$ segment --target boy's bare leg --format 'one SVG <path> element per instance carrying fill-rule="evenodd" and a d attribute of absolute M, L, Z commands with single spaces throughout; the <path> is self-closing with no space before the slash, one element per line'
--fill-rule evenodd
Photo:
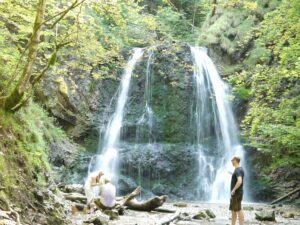
<path fill-rule="evenodd" d="M 240 210 L 239 212 L 238 210 L 238 215 L 239 225 L 244 225 L 244 215 L 242 210 Z"/>
<path fill-rule="evenodd" d="M 236 212 L 232 210 L 231 213 L 232 211 L 232 215 L 231 222 L 232 220 L 231 224 L 234 225 L 236 224 L 237 216 L 237 212 Z"/>

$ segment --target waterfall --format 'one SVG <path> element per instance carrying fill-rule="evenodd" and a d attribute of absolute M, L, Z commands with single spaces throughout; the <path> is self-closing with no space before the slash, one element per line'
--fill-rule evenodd
<path fill-rule="evenodd" d="M 144 101 L 145 103 L 143 113 L 139 119 L 138 118 L 137 126 L 136 143 L 139 143 L 142 134 L 141 129 L 142 127 L 146 126 L 148 130 L 147 135 L 148 142 L 151 143 L 153 138 L 152 134 L 153 122 L 153 112 L 151 106 L 151 99 L 152 95 L 151 90 L 151 75 L 153 60 L 153 55 L 154 55 L 153 51 L 150 51 L 148 57 L 146 71 L 144 97 Z"/>
<path fill-rule="evenodd" d="M 154 139 L 153 134 L 153 112 L 151 106 L 152 91 L 151 86 L 152 71 L 154 52 L 150 50 L 148 54 L 148 56 L 145 77 L 144 100 L 144 108 L 142 114 L 138 119 L 137 124 L 135 144 L 135 148 L 136 150 L 140 147 L 139 143 L 146 141 L 147 141 L 148 145 L 148 147 L 152 149 L 154 148 L 153 143 Z M 139 161 L 138 166 L 138 178 L 137 176 L 138 185 L 143 187 L 144 188 L 145 188 L 143 184 L 143 166 Z M 142 198 L 143 193 L 142 189 L 140 196 Z"/>
<path fill-rule="evenodd" d="M 96 161 L 96 165 L 95 169 L 104 171 L 106 175 L 112 178 L 112 179 L 116 179 L 117 173 L 118 149 L 119 140 L 120 136 L 125 108 L 126 103 L 128 98 L 128 94 L 130 86 L 131 77 L 136 64 L 143 55 L 143 49 L 139 48 L 135 48 L 132 56 L 127 63 L 121 80 L 115 111 L 109 120 L 108 124 L 106 128 L 104 139 L 104 144 L 101 151 L 101 149 L 97 149 L 102 152 L 100 156 L 99 154 Z"/>
<path fill-rule="evenodd" d="M 241 162 L 244 162 L 243 148 L 239 142 L 238 135 L 238 131 L 229 100 L 230 91 L 228 86 L 221 79 L 214 64 L 207 54 L 205 48 L 197 47 L 190 47 L 194 62 L 194 79 L 196 84 L 195 97 L 196 101 L 192 116 L 196 126 L 196 143 L 198 151 L 198 161 L 199 165 L 198 178 L 198 198 L 202 200 L 216 202 L 228 201 L 230 194 L 230 188 L 231 176 L 230 172 L 234 169 L 230 161 L 233 156 L 237 155 L 241 157 Z M 214 141 L 208 145 L 208 137 L 213 137 Z"/>

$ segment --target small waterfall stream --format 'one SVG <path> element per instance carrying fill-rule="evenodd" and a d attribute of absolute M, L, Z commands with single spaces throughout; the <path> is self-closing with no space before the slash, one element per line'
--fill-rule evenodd
<path fill-rule="evenodd" d="M 153 151 L 155 147 L 154 145 L 155 139 L 154 135 L 153 134 L 153 111 L 151 107 L 152 90 L 151 87 L 153 63 L 154 63 L 154 52 L 150 50 L 148 54 L 148 56 L 145 76 L 145 80 L 144 97 L 143 95 L 144 101 L 144 108 L 142 114 L 138 120 L 137 123 L 136 136 L 135 143 L 136 143 L 134 147 L 137 151 L 139 147 L 139 143 L 146 142 L 148 146 L 147 147 Z M 137 181 L 138 185 L 144 188 L 147 188 L 143 181 L 143 174 L 148 172 L 143 170 L 143 166 L 139 161 L 138 170 L 138 174 Z M 140 195 L 141 199 L 143 195 L 143 190 L 142 190 Z M 147 187 L 150 188 L 151 190 L 151 187 Z"/>
<path fill-rule="evenodd" d="M 136 64 L 143 55 L 143 49 L 139 48 L 135 48 L 132 56 L 127 63 L 120 85 L 118 98 L 117 99 L 116 108 L 114 113 L 111 117 L 108 123 L 105 134 L 104 139 L 104 144 L 102 150 L 98 148 L 98 152 L 102 153 L 97 157 L 96 162 L 95 170 L 100 170 L 104 171 L 106 175 L 112 179 L 116 179 L 117 173 L 118 150 L 118 146 L 123 119 L 124 113 L 125 105 L 127 101 L 131 78 L 134 68 Z"/>
<path fill-rule="evenodd" d="M 199 178 L 198 197 L 203 200 L 209 200 L 213 202 L 228 201 L 230 194 L 230 185 L 231 177 L 230 172 L 234 171 L 230 161 L 230 159 L 235 155 L 241 156 L 243 162 L 244 155 L 242 147 L 238 140 L 238 130 L 234 118 L 230 103 L 228 99 L 230 93 L 229 88 L 221 79 L 214 64 L 207 54 L 205 48 L 197 47 L 190 47 L 194 62 L 194 77 L 196 84 L 196 105 L 194 113 L 197 135 L 197 143 L 199 154 Z M 208 149 L 205 145 L 206 137 L 213 136 L 216 141 L 214 149 Z"/>

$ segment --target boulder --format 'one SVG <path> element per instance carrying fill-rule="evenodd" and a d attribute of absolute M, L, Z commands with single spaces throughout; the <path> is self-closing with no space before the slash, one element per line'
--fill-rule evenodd
<path fill-rule="evenodd" d="M 295 216 L 295 214 L 291 212 L 285 212 L 285 214 L 284 212 L 282 216 L 285 218 L 294 218 Z"/>
<path fill-rule="evenodd" d="M 260 221 L 275 221 L 275 211 L 271 211 L 263 210 L 264 211 L 256 212 L 255 215 L 255 219 L 259 220 Z"/>
<path fill-rule="evenodd" d="M 103 211 L 103 213 L 107 215 L 108 215 L 110 220 L 115 220 L 119 219 L 119 214 L 117 210 L 116 209 L 108 210 L 109 209 Z"/>
<path fill-rule="evenodd" d="M 200 220 L 205 219 L 207 217 L 205 212 L 201 211 L 197 213 L 197 214 L 193 216 L 193 219 Z"/>
<path fill-rule="evenodd" d="M 100 211 L 97 211 L 92 214 L 91 213 L 91 217 L 87 219 L 84 223 L 96 225 L 108 225 L 109 221 L 109 216 L 105 214 Z"/>
<path fill-rule="evenodd" d="M 212 219 L 217 217 L 216 216 L 212 210 L 210 209 L 206 209 L 205 211 L 208 217 Z"/>

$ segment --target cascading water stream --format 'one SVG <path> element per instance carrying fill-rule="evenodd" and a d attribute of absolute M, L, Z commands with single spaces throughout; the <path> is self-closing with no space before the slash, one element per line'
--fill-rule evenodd
<path fill-rule="evenodd" d="M 238 130 L 235 122 L 230 103 L 228 100 L 229 92 L 229 88 L 221 79 L 214 64 L 207 54 L 205 48 L 197 47 L 190 47 L 194 62 L 194 77 L 196 84 L 196 88 L 195 92 L 196 102 L 193 116 L 196 123 L 196 142 L 198 150 L 199 170 L 199 175 L 198 198 L 202 200 L 208 200 L 215 202 L 228 201 L 230 194 L 230 186 L 231 176 L 229 171 L 233 171 L 230 160 L 232 156 L 237 155 L 244 159 L 243 148 L 240 144 L 238 138 Z M 214 147 L 207 147 L 207 137 L 214 137 L 215 140 Z"/>
<path fill-rule="evenodd" d="M 148 147 L 150 148 L 154 148 L 153 144 L 152 143 L 154 138 L 152 133 L 153 129 L 153 112 L 151 106 L 151 96 L 152 98 L 151 84 L 152 68 L 153 62 L 154 52 L 150 50 L 148 56 L 147 64 L 146 69 L 145 79 L 144 100 L 144 107 L 143 112 L 140 118 L 138 119 L 136 133 L 136 140 L 135 149 L 137 150 L 139 147 L 138 143 L 145 141 L 149 142 L 148 143 Z M 143 171 L 141 163 L 139 161 L 138 170 L 138 182 L 139 186 L 143 186 L 143 175 L 144 171 Z M 140 197 L 142 197 L 143 192 L 142 190 Z"/>
<path fill-rule="evenodd" d="M 130 85 L 131 77 L 135 66 L 139 60 L 143 55 L 143 49 L 139 48 L 135 48 L 132 56 L 127 63 L 120 85 L 119 92 L 117 100 L 115 112 L 111 117 L 106 128 L 104 139 L 104 144 L 102 150 L 98 149 L 99 153 L 101 151 L 101 154 L 97 156 L 95 168 L 94 170 L 102 170 L 108 176 L 112 179 L 116 179 L 117 173 L 118 149 L 119 140 L 121 131 L 126 102 L 127 102 Z"/>

